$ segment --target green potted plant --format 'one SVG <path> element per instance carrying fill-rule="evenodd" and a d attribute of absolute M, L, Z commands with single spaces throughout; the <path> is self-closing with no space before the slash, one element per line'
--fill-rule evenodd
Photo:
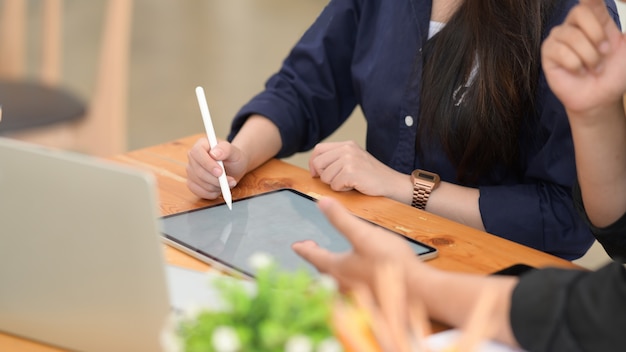
<path fill-rule="evenodd" d="M 331 313 L 334 301 L 338 295 L 334 280 L 325 276 L 316 278 L 304 269 L 292 272 L 279 270 L 271 258 L 263 253 L 251 256 L 251 263 L 257 270 L 255 285 L 250 285 L 249 281 L 239 280 L 224 276 L 216 278 L 207 283 L 218 292 L 222 300 L 220 309 L 211 309 L 202 307 L 175 317 L 164 335 L 164 347 L 169 351 L 182 351 L 197 352 L 201 351 L 230 352 L 244 351 L 329 352 L 342 351 L 341 346 L 334 336 L 331 324 Z"/>

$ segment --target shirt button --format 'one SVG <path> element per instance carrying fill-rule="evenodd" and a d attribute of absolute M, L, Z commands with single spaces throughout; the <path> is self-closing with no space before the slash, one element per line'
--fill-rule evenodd
<path fill-rule="evenodd" d="M 407 127 L 409 127 L 413 126 L 414 120 L 412 116 L 408 115 L 404 118 L 404 121 Z"/>

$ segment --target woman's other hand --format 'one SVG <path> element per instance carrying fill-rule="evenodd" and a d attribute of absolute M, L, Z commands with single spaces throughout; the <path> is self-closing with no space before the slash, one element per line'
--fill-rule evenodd
<path fill-rule="evenodd" d="M 309 169 L 313 177 L 318 177 L 336 191 L 348 191 L 353 189 L 370 196 L 385 196 L 405 203 L 410 202 L 410 196 L 412 192 L 410 177 L 394 170 L 384 164 L 352 141 L 330 142 L 318 144 L 314 149 L 309 160 Z"/>

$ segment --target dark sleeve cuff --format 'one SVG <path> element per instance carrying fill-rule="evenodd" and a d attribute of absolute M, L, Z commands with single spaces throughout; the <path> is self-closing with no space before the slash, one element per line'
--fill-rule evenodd
<path fill-rule="evenodd" d="M 532 271 L 520 278 L 520 282 L 514 290 L 511 305 L 511 326 L 516 339 L 523 348 L 530 351 L 596 351 L 613 350 L 618 346 L 626 346 L 626 334 L 622 331 L 626 323 L 626 276 L 623 265 L 613 262 L 595 272 L 550 268 Z"/>
<path fill-rule="evenodd" d="M 575 206 L 580 215 L 589 227 L 594 236 L 603 247 L 609 256 L 615 260 L 622 261 L 626 260 L 626 213 L 614 223 L 604 228 L 600 228 L 593 225 L 587 216 L 582 199 L 580 187 L 576 181 L 572 191 L 572 195 Z"/>

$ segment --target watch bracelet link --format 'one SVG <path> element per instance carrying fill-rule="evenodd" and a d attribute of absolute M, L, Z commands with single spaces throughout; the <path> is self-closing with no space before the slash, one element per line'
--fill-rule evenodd
<path fill-rule="evenodd" d="M 428 201 L 430 193 L 425 190 L 426 189 L 414 187 L 413 191 L 413 195 L 412 206 L 422 210 L 424 210 Z"/>

